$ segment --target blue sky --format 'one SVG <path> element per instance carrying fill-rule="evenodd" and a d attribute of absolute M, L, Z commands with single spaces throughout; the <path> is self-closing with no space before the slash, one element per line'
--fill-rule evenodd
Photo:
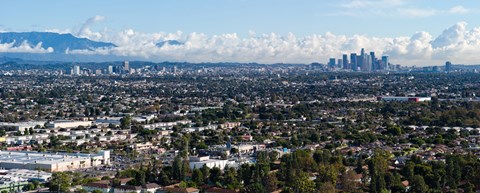
<path fill-rule="evenodd" d="M 3 1 L 0 10 L 0 27 L 5 30 L 26 31 L 34 30 L 41 31 L 45 29 L 69 29 L 79 27 L 86 19 L 96 15 L 105 16 L 105 21 L 92 27 L 98 29 L 107 28 L 114 31 L 130 28 L 144 32 L 174 32 L 178 30 L 185 32 L 199 32 L 208 34 L 237 33 L 241 35 L 247 35 L 250 30 L 260 33 L 268 33 L 272 32 L 280 34 L 291 32 L 297 35 L 321 34 L 327 32 L 349 35 L 358 34 L 385 37 L 405 35 L 410 35 L 417 31 L 427 31 L 434 35 L 438 35 L 443 29 L 460 21 L 465 21 L 472 26 L 480 26 L 480 2 L 473 0 L 462 1 L 436 0 L 142 0 L 138 1 L 124 0 L 83 0 L 79 1 L 67 0 L 16 0 L 12 1 Z M 449 13 L 453 7 L 459 8 L 457 13 Z"/>
<path fill-rule="evenodd" d="M 136 0 L 14 0 L 1 2 L 0 11 L 0 31 L 46 31 L 68 33 L 98 41 L 112 42 L 118 46 L 112 49 L 86 50 L 69 50 L 69 53 L 114 55 L 139 58 L 154 61 L 221 62 L 300 63 L 325 62 L 331 57 L 339 57 L 345 53 L 358 52 L 361 48 L 381 54 L 389 55 L 392 62 L 405 65 L 443 65 L 447 59 L 455 63 L 480 64 L 480 0 L 455 1 L 451 0 Z M 52 52 L 53 48 L 45 48 L 41 44 L 33 45 L 23 41 L 22 47 L 14 47 L 12 43 L 0 43 L 0 52 Z M 154 44 L 158 42 L 173 39 L 180 41 L 184 45 L 170 45 L 159 47 Z"/>

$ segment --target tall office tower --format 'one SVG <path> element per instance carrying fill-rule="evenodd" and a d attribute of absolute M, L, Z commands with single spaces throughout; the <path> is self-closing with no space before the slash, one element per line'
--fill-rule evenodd
<path fill-rule="evenodd" d="M 452 71 L 452 63 L 449 61 L 448 60 L 445 64 L 445 71 L 448 72 Z"/>
<path fill-rule="evenodd" d="M 365 51 L 363 47 L 361 50 L 361 55 L 362 57 L 365 56 Z"/>
<path fill-rule="evenodd" d="M 342 65 L 343 69 L 349 69 L 349 67 L 348 63 L 349 65 L 348 56 L 347 54 L 343 54 L 342 56 L 343 60 L 343 67 Z"/>
<path fill-rule="evenodd" d="M 350 66 L 353 71 L 356 71 L 357 69 L 357 64 L 358 66 L 357 61 L 357 54 L 355 53 L 351 53 L 350 56 Z"/>
<path fill-rule="evenodd" d="M 341 69 L 343 64 L 343 60 L 341 59 L 337 59 L 337 67 Z"/>
<path fill-rule="evenodd" d="M 129 67 L 129 61 L 124 61 L 123 71 L 124 70 L 128 72 L 130 68 Z"/>
<path fill-rule="evenodd" d="M 113 66 L 111 65 L 109 65 L 107 71 L 108 74 L 113 74 Z"/>
<path fill-rule="evenodd" d="M 177 66 L 174 66 L 173 69 L 173 74 L 176 75 L 177 73 Z"/>
<path fill-rule="evenodd" d="M 371 72 L 372 68 L 372 64 L 371 57 L 368 55 L 365 56 L 364 71 L 367 72 Z"/>
<path fill-rule="evenodd" d="M 73 68 L 73 74 L 76 75 L 80 75 L 81 71 L 80 73 L 80 67 L 77 65 L 76 64 Z"/>
<path fill-rule="evenodd" d="M 331 68 L 335 67 L 336 62 L 335 58 L 330 58 L 328 64 L 329 67 Z"/>
<path fill-rule="evenodd" d="M 357 55 L 357 63 L 356 70 L 359 71 L 363 70 L 364 69 L 363 64 L 364 66 L 364 57 L 361 55 Z"/>
<path fill-rule="evenodd" d="M 371 51 L 370 54 L 371 70 L 375 70 L 377 69 L 376 62 L 375 52 L 373 51 Z"/>
<path fill-rule="evenodd" d="M 384 55 L 383 57 L 382 55 L 382 62 L 383 70 L 389 70 L 389 56 Z"/>

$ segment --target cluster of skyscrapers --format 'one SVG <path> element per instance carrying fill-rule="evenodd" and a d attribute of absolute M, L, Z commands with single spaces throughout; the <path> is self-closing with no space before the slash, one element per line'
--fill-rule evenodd
<path fill-rule="evenodd" d="M 334 58 L 330 58 L 328 63 L 328 67 L 334 69 L 341 69 L 355 71 L 368 72 L 377 71 L 394 70 L 389 62 L 389 57 L 385 55 L 381 57 L 381 59 L 376 58 L 375 53 L 373 51 L 369 54 L 365 53 L 365 51 L 362 47 L 360 55 L 356 53 L 351 53 L 349 58 L 347 54 L 343 54 L 342 58 L 337 60 Z"/>
<path fill-rule="evenodd" d="M 73 67 L 66 70 L 66 74 L 73 75 L 92 74 L 127 74 L 135 72 L 134 69 L 130 68 L 129 63 L 129 61 L 124 61 L 122 66 L 115 65 L 117 66 L 109 65 L 106 69 L 102 70 L 98 69 L 93 72 L 89 72 L 92 70 L 88 69 L 81 69 L 79 65 L 74 65 Z"/>

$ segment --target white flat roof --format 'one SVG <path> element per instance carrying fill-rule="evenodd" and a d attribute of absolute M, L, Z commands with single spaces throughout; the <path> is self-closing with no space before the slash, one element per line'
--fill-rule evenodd
<path fill-rule="evenodd" d="M 37 163 L 38 164 L 51 164 L 64 162 L 75 161 L 81 161 L 92 157 L 99 156 L 98 154 L 88 155 L 90 154 L 56 154 L 50 153 L 28 152 L 5 151 L 4 151 L 0 151 L 0 163 L 14 163 L 33 164 Z"/>

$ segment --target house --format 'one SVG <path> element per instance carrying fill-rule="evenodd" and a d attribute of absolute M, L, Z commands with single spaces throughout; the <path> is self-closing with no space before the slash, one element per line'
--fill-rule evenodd
<path fill-rule="evenodd" d="M 140 186 L 120 185 L 122 186 L 118 186 L 113 188 L 114 192 L 115 193 L 141 193 L 142 191 L 142 187 Z"/>
<path fill-rule="evenodd" d="M 169 187 L 159 188 L 161 189 L 157 190 L 157 193 L 199 193 L 200 191 L 199 189 L 193 188 L 181 188 L 174 186 L 167 186 Z"/>
<path fill-rule="evenodd" d="M 161 186 L 155 183 L 149 183 L 147 184 L 146 184 L 143 191 L 147 193 L 155 193 L 160 187 Z"/>
<path fill-rule="evenodd" d="M 111 192 L 112 188 L 110 185 L 110 181 L 108 180 L 101 180 L 103 181 L 99 181 L 90 183 L 83 185 L 82 184 L 82 188 L 89 192 L 91 192 L 95 190 L 98 190 L 104 193 L 108 193 Z"/>

